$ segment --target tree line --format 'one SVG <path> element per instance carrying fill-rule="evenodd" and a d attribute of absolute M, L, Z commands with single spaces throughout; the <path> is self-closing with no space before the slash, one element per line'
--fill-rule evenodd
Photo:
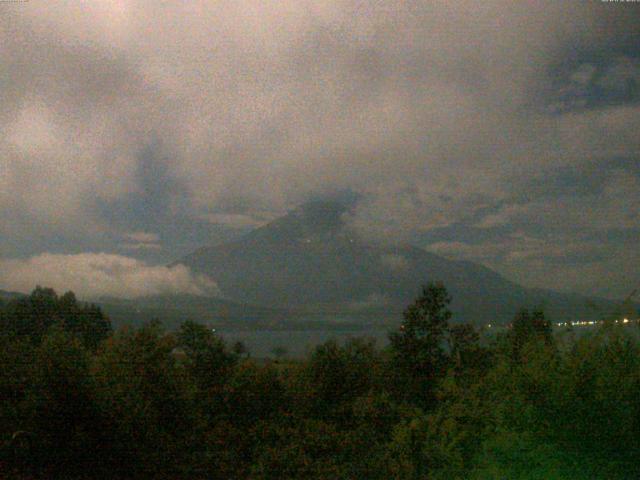
<path fill-rule="evenodd" d="M 468 324 L 453 324 L 446 287 L 432 282 L 405 311 L 400 329 L 390 333 L 389 345 L 382 349 L 366 338 L 325 342 L 303 360 L 268 361 L 250 358 L 240 346 L 229 346 L 207 326 L 188 321 L 169 333 L 158 322 L 114 331 L 100 308 L 78 302 L 72 292 L 59 296 L 51 289 L 37 288 L 30 296 L 0 303 L 0 474 L 3 478 L 126 479 L 162 478 L 211 479 L 640 479 L 640 344 L 628 330 L 607 322 L 589 335 L 576 336 L 570 329 L 554 333 L 542 310 L 520 310 L 508 330 L 488 338 Z"/>

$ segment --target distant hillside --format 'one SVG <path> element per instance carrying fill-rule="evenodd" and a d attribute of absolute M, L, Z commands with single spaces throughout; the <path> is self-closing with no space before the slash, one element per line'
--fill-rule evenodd
<path fill-rule="evenodd" d="M 20 298 L 25 296 L 25 294 L 17 292 L 15 292 L 0 290 L 0 300 L 8 301 L 13 299 Z"/>
<path fill-rule="evenodd" d="M 543 305 L 552 318 L 565 319 L 595 318 L 614 309 L 617 303 L 611 301 L 525 288 L 506 279 L 488 268 L 471 262 L 450 260 L 410 245 L 384 245 L 367 241 L 346 229 L 343 219 L 348 207 L 338 202 L 310 202 L 286 215 L 231 242 L 198 250 L 179 261 L 198 273 L 207 274 L 217 282 L 225 297 L 247 303 L 302 312 L 343 312 L 398 313 L 418 295 L 422 284 L 434 280 L 443 281 L 453 297 L 453 310 L 459 319 L 480 323 L 509 321 L 520 306 Z"/>
<path fill-rule="evenodd" d="M 129 300 L 114 298 L 102 298 L 96 302 L 110 318 L 114 327 L 126 325 L 138 325 L 156 319 L 160 320 L 167 328 L 173 328 L 188 320 L 214 325 L 217 327 L 250 328 L 268 327 L 281 324 L 287 316 L 285 311 L 243 304 L 221 299 L 183 294 L 181 295 L 160 295 L 150 296 Z"/>

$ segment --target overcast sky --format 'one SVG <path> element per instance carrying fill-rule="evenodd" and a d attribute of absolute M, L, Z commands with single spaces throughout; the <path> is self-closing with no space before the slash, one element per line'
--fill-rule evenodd
<path fill-rule="evenodd" d="M 495 1 L 269 0 L 127 0 L 81 1 L 31 0 L 0 5 L 0 288 L 30 289 L 33 282 L 62 284 L 81 277 L 83 293 L 122 293 L 115 287 L 144 284 L 150 293 L 175 287 L 193 293 L 213 286 L 187 272 L 161 266 L 200 246 L 214 243 L 261 224 L 307 200 L 347 191 L 361 195 L 352 223 L 365 237 L 410 242 L 447 256 L 478 261 L 523 284 L 609 296 L 624 296 L 640 283 L 640 3 L 587 0 L 536 2 Z"/>

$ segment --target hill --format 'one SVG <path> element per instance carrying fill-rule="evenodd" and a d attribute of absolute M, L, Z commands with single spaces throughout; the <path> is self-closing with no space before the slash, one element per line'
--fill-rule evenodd
<path fill-rule="evenodd" d="M 25 296 L 25 294 L 17 292 L 8 291 L 0 290 L 0 301 L 7 301 L 23 297 Z"/>
<path fill-rule="evenodd" d="M 96 302 L 109 317 L 115 327 L 126 325 L 136 326 L 156 319 L 161 321 L 166 328 L 175 328 L 185 321 L 190 320 L 220 328 L 267 328 L 281 325 L 287 317 L 287 311 L 244 304 L 222 299 L 184 294 L 174 295 L 156 295 L 138 298 L 132 300 L 109 297 L 100 298 Z"/>

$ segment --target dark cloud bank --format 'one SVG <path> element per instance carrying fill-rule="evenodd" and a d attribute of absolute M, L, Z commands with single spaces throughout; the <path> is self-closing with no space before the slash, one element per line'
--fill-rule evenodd
<path fill-rule="evenodd" d="M 640 4 L 589 1 L 547 2 L 290 1 L 202 2 L 119 1 L 105 2 L 33 2 L 0 4 L 0 215 L 0 267 L 5 287 L 22 286 L 36 269 L 76 268 L 89 257 L 101 265 L 122 265 L 154 275 L 160 291 L 172 282 L 191 293 L 211 286 L 185 272 L 155 270 L 151 264 L 173 260 L 198 246 L 222 240 L 266 222 L 306 200 L 348 191 L 358 195 L 358 207 L 348 221 L 363 235 L 383 241 L 409 241 L 445 255 L 482 262 L 522 284 L 620 297 L 640 283 L 640 32 Z M 100 292 L 114 293 L 92 272 L 84 272 Z M 112 256 L 90 257 L 99 251 Z"/>

